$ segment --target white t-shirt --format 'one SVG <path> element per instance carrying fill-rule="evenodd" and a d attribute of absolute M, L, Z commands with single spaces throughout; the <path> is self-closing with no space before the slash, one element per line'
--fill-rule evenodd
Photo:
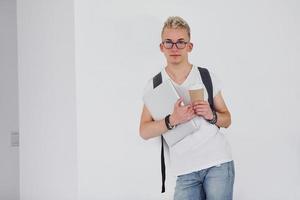
<path fill-rule="evenodd" d="M 172 172 L 176 175 L 181 175 L 204 169 L 227 162 L 232 161 L 231 149 L 224 135 L 217 126 L 209 123 L 203 118 L 196 116 L 194 119 L 198 127 L 200 127 L 197 131 L 187 136 L 173 146 L 169 147 L 170 159 Z M 170 79 L 179 95 L 182 97 L 185 104 L 190 104 L 190 99 L 188 90 L 192 85 L 199 84 L 203 84 L 198 68 L 194 65 L 185 81 L 179 85 L 172 80 L 167 73 L 164 68 L 161 72 L 163 81 Z M 221 91 L 220 84 L 214 74 L 210 72 L 213 86 L 213 96 L 216 96 Z M 152 79 L 147 82 L 144 92 L 144 94 L 153 89 L 153 84 Z M 206 101 L 208 97 L 206 89 L 205 88 L 204 97 Z"/>

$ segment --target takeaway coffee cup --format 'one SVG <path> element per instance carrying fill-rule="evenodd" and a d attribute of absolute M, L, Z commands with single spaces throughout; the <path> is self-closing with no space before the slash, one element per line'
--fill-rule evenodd
<path fill-rule="evenodd" d="M 192 85 L 189 89 L 189 93 L 191 101 L 191 103 L 195 103 L 194 102 L 199 100 L 203 101 L 204 99 L 204 86 L 201 84 L 195 84 L 197 85 Z"/>

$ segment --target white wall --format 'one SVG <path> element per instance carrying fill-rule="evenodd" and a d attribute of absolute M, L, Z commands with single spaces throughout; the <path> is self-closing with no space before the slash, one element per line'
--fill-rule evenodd
<path fill-rule="evenodd" d="M 21 200 L 77 200 L 77 156 L 76 109 L 74 54 L 74 9 L 72 0 L 41 1 L 27 0 L 17 1 L 18 31 L 18 51 L 20 114 L 20 190 Z"/>
<path fill-rule="evenodd" d="M 160 27 L 160 22 L 158 18 L 141 14 L 142 10 L 131 10 L 126 14 L 129 4 L 136 8 L 139 2 L 107 1 L 75 1 L 76 69 L 78 114 L 79 184 L 79 197 L 86 200 L 103 199 L 158 199 L 160 195 L 160 185 L 159 150 L 158 146 L 151 147 L 150 143 L 146 143 L 139 138 L 138 131 L 138 123 L 141 106 L 141 92 L 146 79 L 150 77 L 156 70 L 160 69 L 158 57 L 160 57 L 157 47 L 156 35 Z M 145 30 L 135 29 L 135 25 L 146 29 Z M 143 34 L 142 38 L 137 34 Z"/>
<path fill-rule="evenodd" d="M 18 85 L 17 62 L 17 35 L 16 12 L 16 1 L 12 0 L 1 0 L 0 3 L 0 199 L 11 200 L 15 200 L 19 199 L 19 147 L 11 147 L 11 140 L 10 133 L 18 131 Z"/>
<path fill-rule="evenodd" d="M 78 130 L 79 199 L 91 200 L 102 199 L 160 199 L 160 185 L 159 146 L 155 140 L 143 141 L 138 136 L 139 119 L 142 105 L 142 90 L 147 80 L 161 69 L 164 63 L 163 58 L 158 49 L 160 29 L 168 15 L 182 15 L 192 26 L 192 40 L 194 44 L 194 50 L 191 56 L 192 63 L 203 66 L 207 66 L 217 74 L 222 81 L 224 95 L 233 117 L 233 124 L 226 132 L 232 146 L 236 167 L 235 199 L 248 200 L 284 199 L 289 200 L 300 198 L 300 162 L 299 158 L 300 138 L 297 126 L 299 109 L 298 103 L 300 96 L 298 73 L 300 40 L 298 36 L 300 31 L 298 9 L 300 4 L 296 1 L 212 1 L 160 1 L 156 0 L 150 1 L 129 0 L 125 1 L 87 1 L 75 0 L 75 19 L 76 63 Z M 171 199 L 175 179 L 169 175 L 168 191 L 164 198 Z"/>

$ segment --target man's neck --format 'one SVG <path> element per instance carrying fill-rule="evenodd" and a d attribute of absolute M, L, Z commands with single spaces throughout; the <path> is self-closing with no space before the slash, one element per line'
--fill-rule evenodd
<path fill-rule="evenodd" d="M 192 67 L 192 64 L 188 63 L 175 65 L 169 64 L 166 67 L 167 74 L 168 73 L 173 80 L 179 82 L 183 82 L 185 80 L 189 73 Z"/>
<path fill-rule="evenodd" d="M 182 74 L 182 72 L 190 71 L 191 67 L 192 69 L 192 64 L 191 64 L 188 62 L 181 64 L 169 64 L 168 62 L 168 66 L 167 64 L 166 69 L 170 72 L 174 73 L 174 74 L 178 75 Z"/>

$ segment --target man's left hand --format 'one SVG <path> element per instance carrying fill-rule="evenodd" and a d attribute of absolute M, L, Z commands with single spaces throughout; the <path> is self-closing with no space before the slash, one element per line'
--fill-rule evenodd
<path fill-rule="evenodd" d="M 200 100 L 193 102 L 193 108 L 196 115 L 204 117 L 206 120 L 210 120 L 213 119 L 213 114 L 209 104 L 207 101 L 198 101 Z"/>

